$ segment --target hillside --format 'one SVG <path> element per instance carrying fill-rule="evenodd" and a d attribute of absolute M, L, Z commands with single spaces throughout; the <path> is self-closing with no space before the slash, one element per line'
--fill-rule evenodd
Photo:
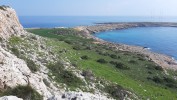
<path fill-rule="evenodd" d="M 98 100 L 109 100 L 115 99 L 119 100 L 130 99 L 150 99 L 163 100 L 161 99 L 170 100 L 177 99 L 177 83 L 176 79 L 177 75 L 174 70 L 165 69 L 155 63 L 147 57 L 141 54 L 124 51 L 115 48 L 107 44 L 103 44 L 93 37 L 88 37 L 88 33 L 82 30 L 69 28 L 47 29 L 23 29 L 19 22 L 15 12 L 12 8 L 6 7 L 0 7 L 0 16 L 1 20 L 0 27 L 0 95 L 2 100 L 7 100 L 4 98 L 9 98 L 9 100 L 21 99 L 28 100 Z"/>

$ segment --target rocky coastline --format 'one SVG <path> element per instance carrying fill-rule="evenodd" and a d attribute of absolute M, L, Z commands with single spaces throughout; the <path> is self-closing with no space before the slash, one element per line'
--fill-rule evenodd
<path fill-rule="evenodd" d="M 177 23 L 167 22 L 129 22 L 115 23 L 111 22 L 113 23 L 96 23 L 96 25 L 90 26 L 89 26 L 84 27 L 91 33 L 96 33 L 104 31 L 115 30 L 125 29 L 129 28 L 140 27 L 177 27 Z"/>
<path fill-rule="evenodd" d="M 91 34 L 95 34 L 99 32 L 114 30 L 126 29 L 130 28 L 141 27 L 177 27 L 177 23 L 165 22 L 131 22 L 129 23 L 97 23 L 97 25 L 89 26 L 84 26 L 76 27 L 75 29 L 82 31 L 84 31 L 86 33 L 86 37 L 88 38 L 92 38 L 96 40 L 97 42 L 95 43 L 98 43 L 103 44 L 107 46 L 112 47 L 118 50 L 125 51 L 129 52 L 136 53 L 143 55 L 149 59 L 150 60 L 154 62 L 158 65 L 163 67 L 165 69 L 171 69 L 177 71 L 177 63 L 175 59 L 169 56 L 162 54 L 156 53 L 151 51 L 145 47 L 136 46 L 123 44 L 121 43 L 113 43 L 106 41 L 105 41 L 94 36 Z"/>

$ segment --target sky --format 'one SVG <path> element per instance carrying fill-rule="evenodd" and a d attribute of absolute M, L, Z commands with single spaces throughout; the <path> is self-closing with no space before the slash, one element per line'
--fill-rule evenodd
<path fill-rule="evenodd" d="M 0 5 L 8 5 L 15 9 L 19 16 L 149 16 L 177 16 L 177 0 L 0 0 Z"/>

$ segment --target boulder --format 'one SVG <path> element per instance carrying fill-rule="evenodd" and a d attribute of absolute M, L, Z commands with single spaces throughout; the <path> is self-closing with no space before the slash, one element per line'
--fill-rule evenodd
<path fill-rule="evenodd" d="M 5 97 L 0 97 L 0 100 L 24 100 L 15 96 L 3 96 Z"/>

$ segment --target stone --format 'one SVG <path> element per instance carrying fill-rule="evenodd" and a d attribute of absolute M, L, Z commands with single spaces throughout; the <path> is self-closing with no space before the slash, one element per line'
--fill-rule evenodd
<path fill-rule="evenodd" d="M 25 33 L 24 32 L 24 31 L 22 26 L 19 21 L 17 16 L 15 10 L 9 7 L 4 7 L 5 10 L 1 10 L 0 8 L 0 37 L 4 39 L 8 39 L 9 37 L 13 35 L 17 35 L 19 36 Z M 8 15 L 9 17 L 6 16 Z"/>
<path fill-rule="evenodd" d="M 24 100 L 15 96 L 3 96 L 5 97 L 0 97 L 0 100 Z"/>

